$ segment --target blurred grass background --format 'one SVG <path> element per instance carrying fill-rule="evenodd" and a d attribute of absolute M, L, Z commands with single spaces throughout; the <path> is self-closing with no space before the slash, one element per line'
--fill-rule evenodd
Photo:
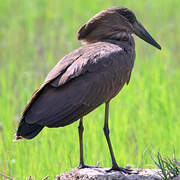
<path fill-rule="evenodd" d="M 4 173 L 17 179 L 24 179 L 30 175 L 35 178 L 40 179 L 47 175 L 51 175 L 51 180 L 58 174 L 78 166 L 79 160 L 78 129 L 77 130 L 78 122 L 64 128 L 54 129 L 49 129 L 45 128 L 35 139 L 13 143 L 12 140 L 17 127 L 21 112 L 34 91 L 40 85 L 51 68 L 57 63 L 60 58 L 80 45 L 76 39 L 76 32 L 88 19 L 101 10 L 115 5 L 128 7 L 134 11 L 139 20 L 159 43 L 163 47 L 161 52 L 136 37 L 136 49 L 137 55 L 134 69 L 129 86 L 124 87 L 123 91 L 110 103 L 110 135 L 117 160 L 120 166 L 131 164 L 135 167 L 147 167 L 153 164 L 149 152 L 156 152 L 160 150 L 165 154 L 172 154 L 174 147 L 176 150 L 177 157 L 180 156 L 180 84 L 180 35 L 180 25 L 179 21 L 180 17 L 180 0 L 157 0 L 147 0 L 143 1 L 127 0 L 125 1 L 121 0 L 55 0 L 51 1 L 47 0 L 0 0 L 0 172 Z M 85 162 L 89 165 L 96 165 L 98 160 L 101 166 L 110 167 L 111 161 L 109 152 L 103 132 L 104 114 L 104 105 L 103 105 L 85 117 L 84 124 L 85 128 L 84 137 L 84 142 Z"/>

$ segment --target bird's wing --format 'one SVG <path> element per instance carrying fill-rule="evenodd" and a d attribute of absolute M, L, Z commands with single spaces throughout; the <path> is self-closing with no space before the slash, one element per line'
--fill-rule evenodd
<path fill-rule="evenodd" d="M 56 65 L 49 73 L 46 78 L 44 83 L 46 84 L 57 77 L 57 76 L 61 75 L 66 71 L 68 67 L 72 65 L 77 59 L 83 55 L 83 49 L 81 48 L 79 48 L 75 50 L 62 58 Z"/>
<path fill-rule="evenodd" d="M 72 63 L 78 59 L 83 53 L 83 50 L 80 48 L 75 50 L 63 57 L 49 73 L 46 78 L 43 84 L 33 93 L 31 98 L 25 107 L 23 112 L 22 113 L 23 116 L 34 101 L 39 95 L 41 91 L 42 91 L 45 86 L 57 77 L 59 76 L 60 77 Z"/>
<path fill-rule="evenodd" d="M 126 70 L 128 70 L 128 77 L 125 78 L 128 80 L 124 81 L 128 84 L 130 79 L 131 72 L 133 65 L 134 57 L 132 52 L 128 54 L 126 50 L 122 49 L 121 47 L 110 44 L 107 44 L 103 42 L 99 43 L 87 46 L 85 51 L 71 64 L 65 70 L 61 75 L 53 79 L 50 83 L 52 86 L 57 87 L 61 86 L 69 81 L 74 78 L 84 74 L 84 73 L 89 72 L 95 72 L 99 73 L 105 71 L 109 68 L 109 72 L 114 70 L 114 68 L 117 68 L 114 64 L 120 65 L 119 69 Z M 115 66 L 112 69 L 111 66 Z M 51 71 L 53 72 L 55 68 Z M 103 46 L 104 43 L 104 48 Z M 58 72 L 58 67 L 57 70 Z"/>
<path fill-rule="evenodd" d="M 61 74 L 52 80 L 48 82 L 41 92 L 35 100 L 32 105 L 28 110 L 25 116 L 25 121 L 31 124 L 35 123 L 46 126 L 51 127 L 65 126 L 77 120 L 91 111 L 101 104 L 107 101 L 114 96 L 117 92 L 118 88 L 122 88 L 125 82 L 127 82 L 129 77 L 129 71 L 132 69 L 127 64 L 127 59 L 130 59 L 123 50 L 123 49 L 116 47 L 118 49 L 113 49 L 113 47 L 104 47 L 100 46 L 94 47 L 89 46 L 87 51 L 77 59 Z M 119 77 L 118 82 L 116 77 L 118 72 Z M 114 72 L 114 68 L 116 68 L 116 72 Z"/>

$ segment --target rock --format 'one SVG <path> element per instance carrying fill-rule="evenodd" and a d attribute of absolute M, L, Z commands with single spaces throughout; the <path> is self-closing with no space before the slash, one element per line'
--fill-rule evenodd
<path fill-rule="evenodd" d="M 160 180 L 164 179 L 160 176 L 160 170 L 156 169 L 134 169 L 130 175 L 121 173 L 117 171 L 107 172 L 106 173 L 107 168 L 88 168 L 80 169 L 77 168 L 73 169 L 69 172 L 62 174 L 56 176 L 56 180 Z M 177 179 L 174 180 L 180 180 L 180 176 L 179 178 Z"/>
<path fill-rule="evenodd" d="M 180 173 L 177 177 L 173 178 L 173 180 L 180 180 Z"/>

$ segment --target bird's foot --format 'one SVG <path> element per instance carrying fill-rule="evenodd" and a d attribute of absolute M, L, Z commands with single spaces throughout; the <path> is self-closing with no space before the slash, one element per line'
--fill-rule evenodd
<path fill-rule="evenodd" d="M 78 167 L 79 169 L 88 168 L 100 168 L 97 166 L 88 166 L 84 164 L 80 164 Z"/>
<path fill-rule="evenodd" d="M 106 172 L 117 171 L 127 174 L 133 174 L 132 170 L 130 169 L 120 167 L 116 165 L 112 166 L 109 170 L 106 170 Z"/>

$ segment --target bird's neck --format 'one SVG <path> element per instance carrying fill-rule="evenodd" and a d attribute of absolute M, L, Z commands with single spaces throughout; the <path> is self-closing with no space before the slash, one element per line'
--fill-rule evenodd
<path fill-rule="evenodd" d="M 130 44 L 131 46 L 135 47 L 135 44 L 133 36 L 129 33 L 125 31 L 119 31 L 119 32 L 112 34 L 110 38 L 111 40 L 115 40 L 121 42 L 126 42 Z"/>
<path fill-rule="evenodd" d="M 135 44 L 133 36 L 129 33 L 125 31 L 117 31 L 119 32 L 115 32 L 107 34 L 103 36 L 104 35 L 98 36 L 102 38 L 100 38 L 94 39 L 96 38 L 91 38 L 83 39 L 82 42 L 84 44 L 90 44 L 95 43 L 101 41 L 109 41 L 114 40 L 120 42 L 125 42 L 130 44 L 128 45 L 132 45 L 130 46 L 135 47 Z"/>

